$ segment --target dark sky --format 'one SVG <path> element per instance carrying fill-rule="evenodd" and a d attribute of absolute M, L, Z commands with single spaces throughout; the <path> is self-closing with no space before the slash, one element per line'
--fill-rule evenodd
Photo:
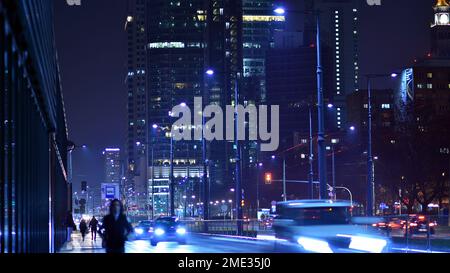
<path fill-rule="evenodd" d="M 126 35 L 124 28 L 126 13 L 126 0 L 82 0 L 82 7 L 68 6 L 65 0 L 55 0 L 55 21 L 56 41 L 58 50 L 70 139 L 79 145 L 86 144 L 90 147 L 86 150 L 80 149 L 74 152 L 74 178 L 77 183 L 82 180 L 99 183 L 103 180 L 103 164 L 101 152 L 105 147 L 121 147 L 125 144 L 126 130 L 126 89 L 124 83 L 126 72 Z M 365 0 L 359 0 L 363 3 L 360 16 L 361 24 L 360 56 L 362 73 L 387 73 L 409 65 L 415 57 L 424 56 L 429 50 L 429 27 L 432 20 L 432 6 L 435 1 L 429 0 L 382 0 L 382 7 L 368 7 Z M 296 24 L 301 19 L 288 17 L 289 29 L 296 29 Z M 285 1 L 289 8 L 296 8 L 302 0 Z M 387 83 L 377 83 L 381 86 Z"/>

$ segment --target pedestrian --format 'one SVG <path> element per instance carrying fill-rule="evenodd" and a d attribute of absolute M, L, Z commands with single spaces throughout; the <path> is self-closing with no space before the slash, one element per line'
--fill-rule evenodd
<path fill-rule="evenodd" d="M 71 234 L 73 233 L 71 232 L 76 230 L 76 226 L 74 221 L 73 218 L 72 214 L 69 210 L 66 215 L 65 223 L 67 234 L 67 239 L 66 237 L 67 242 L 71 242 L 72 241 Z"/>
<path fill-rule="evenodd" d="M 83 219 L 82 219 L 79 225 L 80 230 L 82 237 L 84 243 L 85 239 L 85 238 L 88 228 L 86 221 Z"/>
<path fill-rule="evenodd" d="M 96 216 L 93 216 L 89 223 L 89 227 L 91 231 L 91 240 L 96 241 L 97 232 L 98 226 L 98 220 L 94 217 Z"/>
<path fill-rule="evenodd" d="M 132 226 L 128 221 L 125 215 L 122 203 L 117 198 L 110 203 L 109 214 L 103 218 L 102 233 L 102 237 L 103 241 L 102 245 L 106 248 L 106 253 L 125 253 L 125 243 L 128 239 L 128 237 L 132 234 L 133 230 Z"/>

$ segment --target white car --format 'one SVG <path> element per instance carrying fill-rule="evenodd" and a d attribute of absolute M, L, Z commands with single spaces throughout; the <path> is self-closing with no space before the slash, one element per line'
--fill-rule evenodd
<path fill-rule="evenodd" d="M 328 253 L 351 252 L 381 253 L 387 251 L 390 242 L 369 224 L 378 221 L 378 218 L 371 218 L 351 217 L 351 211 L 352 205 L 349 201 L 315 200 L 294 200 L 277 204 L 277 216 L 274 221 L 273 228 L 278 239 L 283 239 L 298 244 L 301 249 L 307 252 Z"/>

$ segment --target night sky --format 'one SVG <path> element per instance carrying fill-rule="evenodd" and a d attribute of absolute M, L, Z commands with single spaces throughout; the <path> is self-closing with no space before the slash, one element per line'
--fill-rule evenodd
<path fill-rule="evenodd" d="M 82 0 L 82 7 L 68 6 L 65 0 L 55 0 L 55 29 L 67 118 L 69 129 L 69 138 L 78 145 L 86 144 L 89 148 L 85 150 L 79 149 L 74 152 L 74 177 L 75 185 L 74 192 L 78 189 L 79 181 L 86 180 L 91 183 L 101 183 L 104 177 L 104 171 L 101 151 L 107 147 L 123 147 L 126 141 L 127 124 L 125 75 L 126 76 L 127 47 L 126 33 L 124 29 L 126 14 L 126 0 Z M 432 20 L 432 7 L 435 1 L 429 0 L 382 0 L 382 7 L 368 7 L 365 0 L 361 0 L 363 4 L 360 16 L 361 25 L 360 38 L 360 65 L 362 73 L 389 73 L 411 65 L 414 58 L 424 56 L 428 53 L 430 46 L 430 24 Z M 288 17 L 288 29 L 296 29 L 300 18 Z M 285 1 L 288 8 L 296 8 L 301 0 Z M 388 87 L 389 83 L 379 82 L 377 87 Z"/>

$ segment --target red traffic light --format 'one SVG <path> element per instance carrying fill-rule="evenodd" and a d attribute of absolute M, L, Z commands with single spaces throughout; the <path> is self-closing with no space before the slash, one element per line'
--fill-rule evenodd
<path fill-rule="evenodd" d="M 272 173 L 265 173 L 265 183 L 268 184 L 272 184 Z"/>

